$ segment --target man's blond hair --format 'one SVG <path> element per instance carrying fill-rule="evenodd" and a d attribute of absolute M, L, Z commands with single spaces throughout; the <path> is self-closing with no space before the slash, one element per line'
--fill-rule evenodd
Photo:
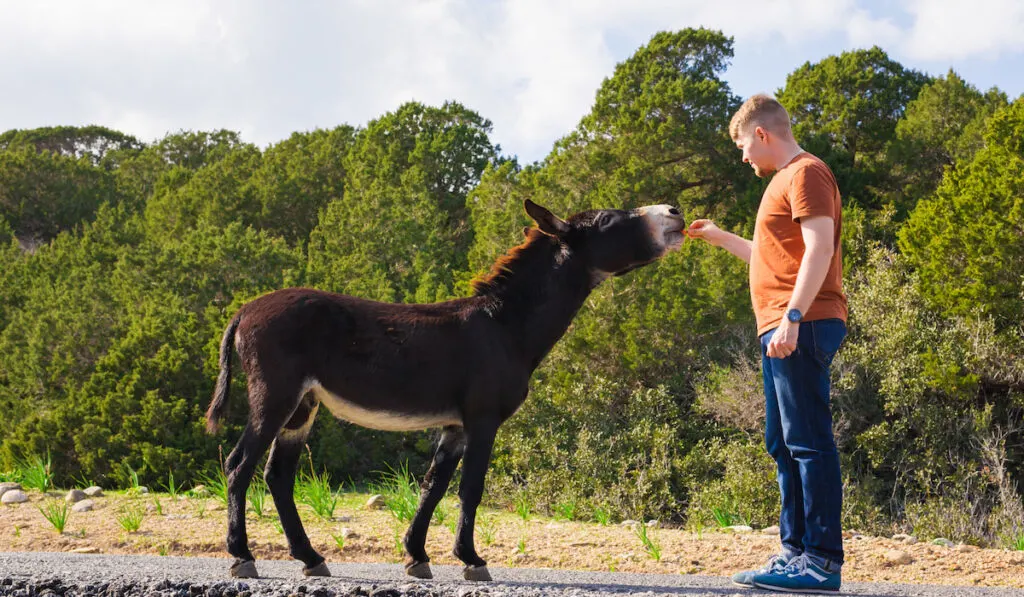
<path fill-rule="evenodd" d="M 759 126 L 772 133 L 788 137 L 792 137 L 790 118 L 785 108 L 774 98 L 766 94 L 758 94 L 749 98 L 744 102 L 731 119 L 729 130 L 731 137 L 735 141 L 744 133 L 749 132 L 752 127 Z"/>

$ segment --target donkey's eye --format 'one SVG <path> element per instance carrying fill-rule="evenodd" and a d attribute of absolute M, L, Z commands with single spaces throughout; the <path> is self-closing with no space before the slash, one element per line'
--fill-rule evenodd
<path fill-rule="evenodd" d="M 598 216 L 596 223 L 598 229 L 604 229 L 613 222 L 613 218 L 612 214 L 608 213 L 603 213 Z"/>

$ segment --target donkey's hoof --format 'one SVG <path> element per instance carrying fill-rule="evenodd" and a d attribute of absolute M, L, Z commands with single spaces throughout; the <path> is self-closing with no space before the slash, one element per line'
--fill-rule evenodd
<path fill-rule="evenodd" d="M 433 577 L 429 562 L 418 562 L 414 564 L 406 566 L 406 574 L 413 577 L 421 579 L 432 579 Z"/>
<path fill-rule="evenodd" d="M 311 568 L 303 568 L 303 574 L 306 576 L 331 577 L 331 573 L 325 562 L 321 562 L 321 563 Z"/>
<path fill-rule="evenodd" d="M 466 566 L 464 569 L 464 579 L 471 581 L 492 581 L 492 578 L 485 564 L 484 566 Z"/>
<path fill-rule="evenodd" d="M 254 561 L 250 560 L 244 561 L 238 560 L 230 567 L 230 576 L 236 578 L 258 578 L 257 570 Z"/>

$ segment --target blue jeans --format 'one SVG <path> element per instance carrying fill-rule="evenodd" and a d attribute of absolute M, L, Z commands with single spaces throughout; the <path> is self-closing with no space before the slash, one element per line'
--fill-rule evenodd
<path fill-rule="evenodd" d="M 787 557 L 805 553 L 827 569 L 842 565 L 844 557 L 841 532 L 842 484 L 838 455 L 834 440 L 830 404 L 830 365 L 846 334 L 846 326 L 841 319 L 827 319 L 800 323 L 797 348 L 789 357 L 782 359 L 767 357 L 767 346 L 775 330 L 768 331 L 760 337 L 764 386 L 766 401 L 766 448 L 777 463 L 777 477 L 781 493 L 780 536 Z"/>

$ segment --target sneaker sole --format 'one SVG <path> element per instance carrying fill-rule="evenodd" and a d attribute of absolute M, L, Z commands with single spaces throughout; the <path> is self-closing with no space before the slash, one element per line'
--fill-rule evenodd
<path fill-rule="evenodd" d="M 754 582 L 753 586 L 757 588 L 778 592 L 793 593 L 816 594 L 823 594 L 834 595 L 839 593 L 841 589 L 817 588 L 802 589 L 798 588 L 790 588 L 764 584 Z"/>

